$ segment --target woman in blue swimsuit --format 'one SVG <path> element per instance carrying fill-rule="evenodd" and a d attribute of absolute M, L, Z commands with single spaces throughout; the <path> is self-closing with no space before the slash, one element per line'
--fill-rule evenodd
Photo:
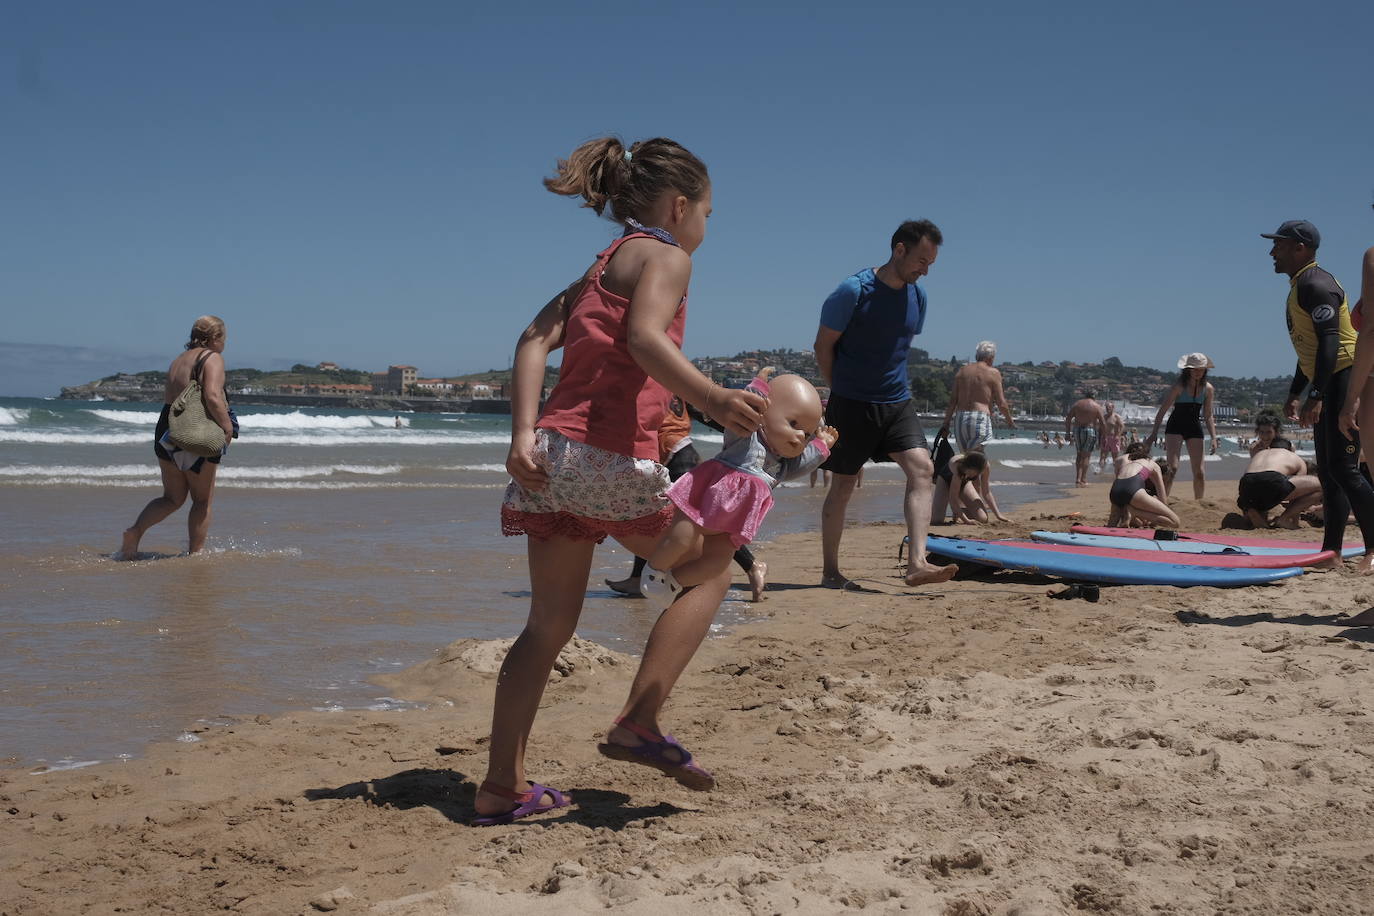
<path fill-rule="evenodd" d="M 1206 381 L 1207 371 L 1215 365 L 1202 353 L 1191 353 L 1179 358 L 1178 366 L 1182 371 L 1159 410 L 1152 431 L 1145 441 L 1147 447 L 1154 444 L 1166 413 L 1169 419 L 1165 427 L 1165 462 L 1173 474 L 1177 473 L 1182 446 L 1186 443 L 1189 454 L 1195 500 L 1204 497 L 1205 481 L 1203 443 L 1204 434 L 1203 421 L 1205 417 L 1206 433 L 1211 439 L 1210 454 L 1216 454 L 1217 442 L 1213 408 L 1214 390 L 1212 384 Z"/>

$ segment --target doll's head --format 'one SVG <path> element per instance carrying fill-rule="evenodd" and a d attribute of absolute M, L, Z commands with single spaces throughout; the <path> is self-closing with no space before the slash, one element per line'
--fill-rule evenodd
<path fill-rule="evenodd" d="M 822 408 L 818 393 L 810 383 L 798 375 L 785 375 L 769 381 L 769 405 L 764 415 L 763 436 L 771 450 L 783 458 L 792 458 L 800 455 L 817 432 L 822 423 Z"/>

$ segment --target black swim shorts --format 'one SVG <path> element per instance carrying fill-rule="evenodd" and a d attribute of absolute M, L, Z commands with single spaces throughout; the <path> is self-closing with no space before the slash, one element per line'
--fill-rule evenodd
<path fill-rule="evenodd" d="M 825 423 L 838 431 L 839 438 L 822 468 L 838 474 L 855 475 L 867 460 L 888 461 L 891 453 L 918 448 L 928 450 L 929 446 L 912 399 L 890 404 L 879 404 L 848 399 L 832 394 L 826 408 Z"/>
<path fill-rule="evenodd" d="M 1254 509 L 1262 513 L 1268 512 L 1289 496 L 1295 489 L 1294 484 L 1282 473 L 1275 471 L 1265 471 L 1245 474 L 1239 479 L 1237 505 L 1242 510 Z"/>

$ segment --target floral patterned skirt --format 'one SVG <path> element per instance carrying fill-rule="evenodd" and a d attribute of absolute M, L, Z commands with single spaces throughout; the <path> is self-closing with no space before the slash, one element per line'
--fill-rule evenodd
<path fill-rule="evenodd" d="M 550 477 L 547 486 L 538 492 L 526 490 L 513 480 L 507 487 L 501 511 L 502 532 L 508 536 L 524 534 L 542 541 L 557 536 L 600 543 L 608 536 L 637 535 L 658 536 L 672 523 L 673 507 L 665 495 L 670 482 L 666 468 L 653 460 L 633 458 L 569 439 L 557 431 L 541 428 L 536 430 L 532 458 Z"/>

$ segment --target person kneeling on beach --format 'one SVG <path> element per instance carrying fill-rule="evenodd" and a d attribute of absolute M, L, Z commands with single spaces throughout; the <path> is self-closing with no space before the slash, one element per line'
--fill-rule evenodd
<path fill-rule="evenodd" d="M 1150 446 L 1142 442 L 1131 442 L 1124 458 L 1118 461 L 1115 479 L 1109 493 L 1111 508 L 1108 523 L 1109 527 L 1144 524 L 1153 526 L 1161 524 L 1171 528 L 1179 528 L 1180 519 L 1160 496 L 1166 492 L 1166 480 L 1158 462 L 1150 457 Z"/>
<path fill-rule="evenodd" d="M 954 524 L 986 523 L 989 519 L 989 510 L 998 521 L 1009 521 L 998 508 L 990 486 L 990 465 L 982 449 L 978 448 L 953 457 L 936 472 L 941 482 L 935 486 L 932 501 L 931 524 L 943 524 L 947 506 Z"/>
<path fill-rule="evenodd" d="M 1268 448 L 1255 453 L 1238 484 L 1237 505 L 1252 524 L 1259 528 L 1274 527 L 1298 529 L 1300 514 L 1320 502 L 1322 494 L 1320 481 L 1315 475 L 1315 465 L 1295 454 L 1291 441 L 1284 438 L 1274 438 Z M 1268 513 L 1282 503 L 1286 507 L 1277 518 L 1271 519 Z"/>
<path fill-rule="evenodd" d="M 668 608 L 683 589 L 714 578 L 727 568 L 735 549 L 752 541 L 773 502 L 772 491 L 781 481 L 803 477 L 827 458 L 839 434 L 822 424 L 822 408 L 816 389 L 799 375 L 784 375 L 770 381 L 757 376 L 746 389 L 769 399 L 761 429 L 746 437 L 727 431 L 722 452 L 685 473 L 667 492 L 676 509 L 672 525 L 649 558 L 641 579 L 641 591 L 656 608 Z"/>

